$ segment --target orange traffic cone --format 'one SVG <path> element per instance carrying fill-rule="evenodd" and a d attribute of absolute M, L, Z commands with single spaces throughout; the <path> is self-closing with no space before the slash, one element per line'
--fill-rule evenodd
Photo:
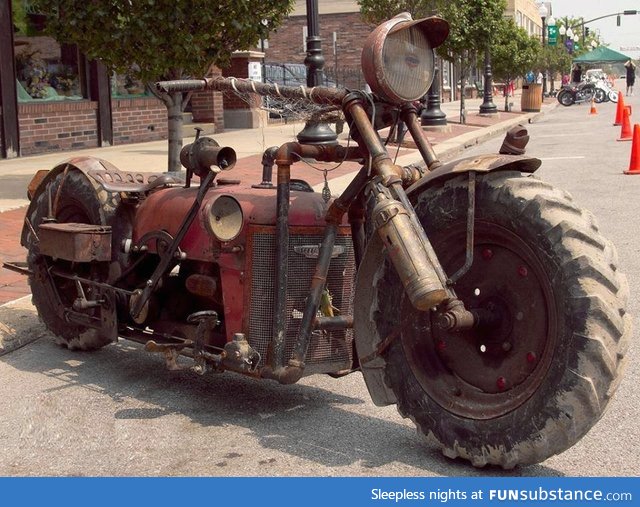
<path fill-rule="evenodd" d="M 620 137 L 616 140 L 621 141 L 628 141 L 632 140 L 632 133 L 631 126 L 629 118 L 631 110 L 628 106 L 624 108 L 622 125 Z"/>
<path fill-rule="evenodd" d="M 598 114 L 595 106 L 595 102 L 593 98 L 591 100 L 591 106 L 589 114 L 592 115 L 596 115 Z"/>
<path fill-rule="evenodd" d="M 623 173 L 625 174 L 634 175 L 640 174 L 640 124 L 634 124 L 632 146 L 629 169 Z"/>
<path fill-rule="evenodd" d="M 625 106 L 622 92 L 618 92 L 618 100 L 617 104 L 615 120 L 613 125 L 616 126 L 620 126 L 622 123 Z"/>

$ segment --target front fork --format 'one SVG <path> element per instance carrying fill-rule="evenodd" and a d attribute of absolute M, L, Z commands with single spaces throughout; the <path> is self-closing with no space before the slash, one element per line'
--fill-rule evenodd
<path fill-rule="evenodd" d="M 403 180 L 409 184 L 421 174 L 406 174 L 405 170 L 393 163 L 367 115 L 361 99 L 356 93 L 345 98 L 345 110 L 352 119 L 356 129 L 358 142 L 365 145 L 371 157 L 371 179 L 367 186 L 366 192 L 375 203 L 371 215 L 374 227 L 384 243 L 388 257 L 391 261 L 413 306 L 420 310 L 425 311 L 440 305 L 443 301 L 456 298 L 454 292 L 446 286 L 447 278 L 408 198 L 402 184 Z M 403 119 L 406 123 L 427 165 L 431 169 L 439 165 L 436 155 L 428 142 L 422 136 L 417 120 L 416 109 L 409 105 L 402 110 Z"/>

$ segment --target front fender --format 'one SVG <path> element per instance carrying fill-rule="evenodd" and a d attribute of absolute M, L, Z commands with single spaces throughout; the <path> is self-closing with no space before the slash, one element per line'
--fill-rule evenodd
<path fill-rule="evenodd" d="M 397 403 L 395 395 L 384 381 L 385 362 L 381 354 L 390 341 L 399 337 L 392 336 L 380 336 L 374 322 L 373 313 L 378 307 L 376 285 L 378 278 L 383 275 L 383 268 L 385 257 L 383 242 L 378 235 L 374 233 L 368 243 L 357 273 L 355 290 L 354 327 L 355 342 L 362 373 L 373 402 L 379 406 Z M 415 196 L 433 185 L 439 185 L 448 179 L 467 172 L 486 173 L 501 170 L 508 170 L 532 173 L 540 167 L 541 163 L 539 159 L 516 155 L 489 154 L 466 158 L 448 163 L 429 173 L 406 190 L 409 197 Z"/>
<path fill-rule="evenodd" d="M 527 173 L 532 173 L 536 171 L 542 163 L 540 159 L 519 155 L 495 154 L 486 154 L 461 159 L 449 162 L 428 173 L 423 177 L 407 189 L 407 194 L 419 193 L 423 188 L 431 186 L 435 183 L 440 183 L 445 180 L 466 172 L 486 173 L 501 170 L 517 171 Z"/>

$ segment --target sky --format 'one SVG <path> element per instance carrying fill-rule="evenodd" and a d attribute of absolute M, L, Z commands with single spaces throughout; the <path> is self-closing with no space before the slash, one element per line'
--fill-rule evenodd
<path fill-rule="evenodd" d="M 616 16 L 586 24 L 592 30 L 599 29 L 601 37 L 610 48 L 636 59 L 640 59 L 640 14 L 634 15 L 621 16 L 621 26 L 616 26 Z M 562 17 L 567 16 L 575 18 L 582 17 L 587 20 L 606 15 L 633 9 L 640 11 L 640 0 L 550 0 L 553 15 L 556 19 Z"/>

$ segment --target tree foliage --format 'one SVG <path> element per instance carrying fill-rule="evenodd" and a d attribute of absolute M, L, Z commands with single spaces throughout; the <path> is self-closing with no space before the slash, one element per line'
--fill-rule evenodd
<path fill-rule="evenodd" d="M 529 71 L 533 69 L 539 59 L 539 54 L 541 50 L 540 42 L 537 38 L 530 36 L 522 27 L 517 27 L 513 19 L 503 19 L 491 40 L 490 49 L 493 75 L 504 82 L 508 89 L 510 84 L 517 78 L 523 76 Z M 505 96 L 505 106 L 509 98 Z"/>
<path fill-rule="evenodd" d="M 378 24 L 402 12 L 409 12 L 415 20 L 416 19 L 431 16 L 436 14 L 439 0 L 358 0 L 358 2 L 363 19 L 371 23 Z"/>
<path fill-rule="evenodd" d="M 513 19 L 504 19 L 494 38 L 492 39 L 490 48 L 493 74 L 499 79 L 510 80 L 525 76 L 528 71 L 533 70 L 539 60 L 539 56 L 542 48 L 538 39 L 529 35 L 523 28 L 517 27 Z"/>
<path fill-rule="evenodd" d="M 502 21 L 506 7 L 506 0 L 459 0 L 455 2 L 441 1 L 438 14 L 449 22 L 450 26 L 449 36 L 443 45 L 439 49 L 439 53 L 444 57 L 455 55 L 460 55 L 464 52 L 481 51 L 485 49 L 490 40 L 498 30 Z"/>
<path fill-rule="evenodd" d="M 258 40 L 281 23 L 292 8 L 292 0 L 265 0 L 258 2 L 243 0 L 224 0 L 216 2 L 204 0 L 38 0 L 41 11 L 48 15 L 48 29 L 61 41 L 76 44 L 90 58 L 100 59 L 110 68 L 120 71 L 129 70 L 132 64 L 137 64 L 137 76 L 144 80 L 177 79 L 188 75 L 201 76 L 211 63 L 223 66 L 227 64 L 233 51 L 254 46 Z"/>
<path fill-rule="evenodd" d="M 282 22 L 293 7 L 293 0 L 262 0 L 258 2 L 246 0 L 221 0 L 214 2 L 207 0 L 33 0 L 40 12 L 47 14 L 47 30 L 61 42 L 75 44 L 91 59 L 99 59 L 110 69 L 129 74 L 144 81 L 169 80 L 203 76 L 212 63 L 222 67 L 227 65 L 233 51 L 250 48 Z M 182 92 L 159 95 L 167 108 L 169 122 L 169 171 L 180 170 L 179 154 L 182 143 L 181 130 L 182 120 L 181 113 L 186 103 Z"/>

